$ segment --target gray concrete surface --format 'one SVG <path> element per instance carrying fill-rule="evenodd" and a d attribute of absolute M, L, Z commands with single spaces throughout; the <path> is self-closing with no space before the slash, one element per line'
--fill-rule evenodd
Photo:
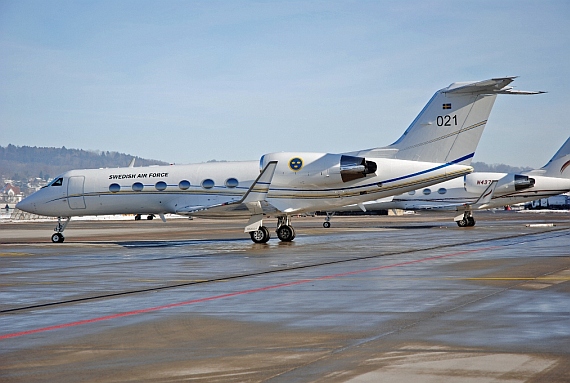
<path fill-rule="evenodd" d="M 294 220 L 298 235 L 294 243 L 280 243 L 275 237 L 266 245 L 254 245 L 243 232 L 243 222 L 198 220 L 95 222 L 83 221 L 69 224 L 65 244 L 49 244 L 53 223 L 0 223 L 0 382 L 178 382 L 570 382 L 570 222 L 568 214 L 499 212 L 478 214 L 475 228 L 459 229 L 446 215 L 429 213 L 399 217 L 334 217 L 330 229 L 321 228 L 322 218 L 299 218 Z M 555 226 L 526 227 L 549 222 Z"/>

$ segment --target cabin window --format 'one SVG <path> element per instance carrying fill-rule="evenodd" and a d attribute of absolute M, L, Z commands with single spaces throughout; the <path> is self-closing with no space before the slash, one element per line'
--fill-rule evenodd
<path fill-rule="evenodd" d="M 428 188 L 427 188 L 423 190 L 423 194 L 425 195 L 429 195 L 431 194 L 431 190 Z"/>
<path fill-rule="evenodd" d="M 143 190 L 144 186 L 142 183 L 138 182 L 137 182 L 132 185 L 132 190 L 136 192 L 139 192 Z"/>
<path fill-rule="evenodd" d="M 447 190 L 446 188 L 439 188 L 438 191 L 439 194 L 446 194 Z"/>
<path fill-rule="evenodd" d="M 155 188 L 159 191 L 162 191 L 166 189 L 167 187 L 167 186 L 166 182 L 162 181 L 160 181 L 155 184 Z"/>
<path fill-rule="evenodd" d="M 407 194 L 411 195 L 415 195 L 416 191 L 414 190 L 411 191 Z"/>
<path fill-rule="evenodd" d="M 238 186 L 239 182 L 236 178 L 230 178 L 225 181 L 225 183 L 226 187 L 230 188 L 234 188 Z"/>
<path fill-rule="evenodd" d="M 182 190 L 187 190 L 191 186 L 190 182 L 186 180 L 182 180 L 179 184 L 179 188 Z"/>
<path fill-rule="evenodd" d="M 211 179 L 204 179 L 206 180 L 202 181 L 202 187 L 206 189 L 210 189 L 214 187 L 215 185 L 214 181 Z"/>
<path fill-rule="evenodd" d="M 114 183 L 109 186 L 109 188 L 110 192 L 114 193 L 119 192 L 121 188 L 119 184 L 115 183 Z"/>

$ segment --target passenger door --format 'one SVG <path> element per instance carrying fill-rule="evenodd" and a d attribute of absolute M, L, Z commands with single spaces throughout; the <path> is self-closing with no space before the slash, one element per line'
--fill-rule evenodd
<path fill-rule="evenodd" d="M 86 207 L 84 197 L 84 188 L 85 176 L 73 176 L 68 178 L 68 186 L 67 190 L 69 207 L 72 209 L 85 209 Z"/>

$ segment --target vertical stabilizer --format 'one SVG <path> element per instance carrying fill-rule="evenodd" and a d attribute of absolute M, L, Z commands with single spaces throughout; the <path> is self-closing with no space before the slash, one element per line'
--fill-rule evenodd
<path fill-rule="evenodd" d="M 544 92 L 536 92 L 516 91 L 506 85 L 514 81 L 515 77 L 503 77 L 478 82 L 454 83 L 436 93 L 400 138 L 387 148 L 398 149 L 395 158 L 408 160 L 443 163 L 450 162 L 469 165 L 487 122 L 497 94 L 536 94 Z"/>
<path fill-rule="evenodd" d="M 553 177 L 564 178 L 570 178 L 570 136 L 566 141 L 547 164 L 540 169 L 536 171 L 527 172 L 530 174 L 535 173 L 538 175 Z"/>

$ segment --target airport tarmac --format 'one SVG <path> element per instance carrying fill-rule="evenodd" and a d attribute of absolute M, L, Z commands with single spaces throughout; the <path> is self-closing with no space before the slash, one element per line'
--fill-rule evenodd
<path fill-rule="evenodd" d="M 244 222 L 176 219 L 169 221 L 76 221 L 67 226 L 64 244 L 52 244 L 49 239 L 55 222 L 0 223 L 0 382 L 276 382 L 570 382 L 570 213 L 476 212 L 477 226 L 461 229 L 449 219 L 453 214 L 427 213 L 399 216 L 333 217 L 331 229 L 322 228 L 323 217 L 303 217 L 292 220 L 298 235 L 293 243 L 280 243 L 274 235 L 267 245 L 253 244 L 243 232 Z M 265 221 L 272 228 L 275 220 Z"/>

